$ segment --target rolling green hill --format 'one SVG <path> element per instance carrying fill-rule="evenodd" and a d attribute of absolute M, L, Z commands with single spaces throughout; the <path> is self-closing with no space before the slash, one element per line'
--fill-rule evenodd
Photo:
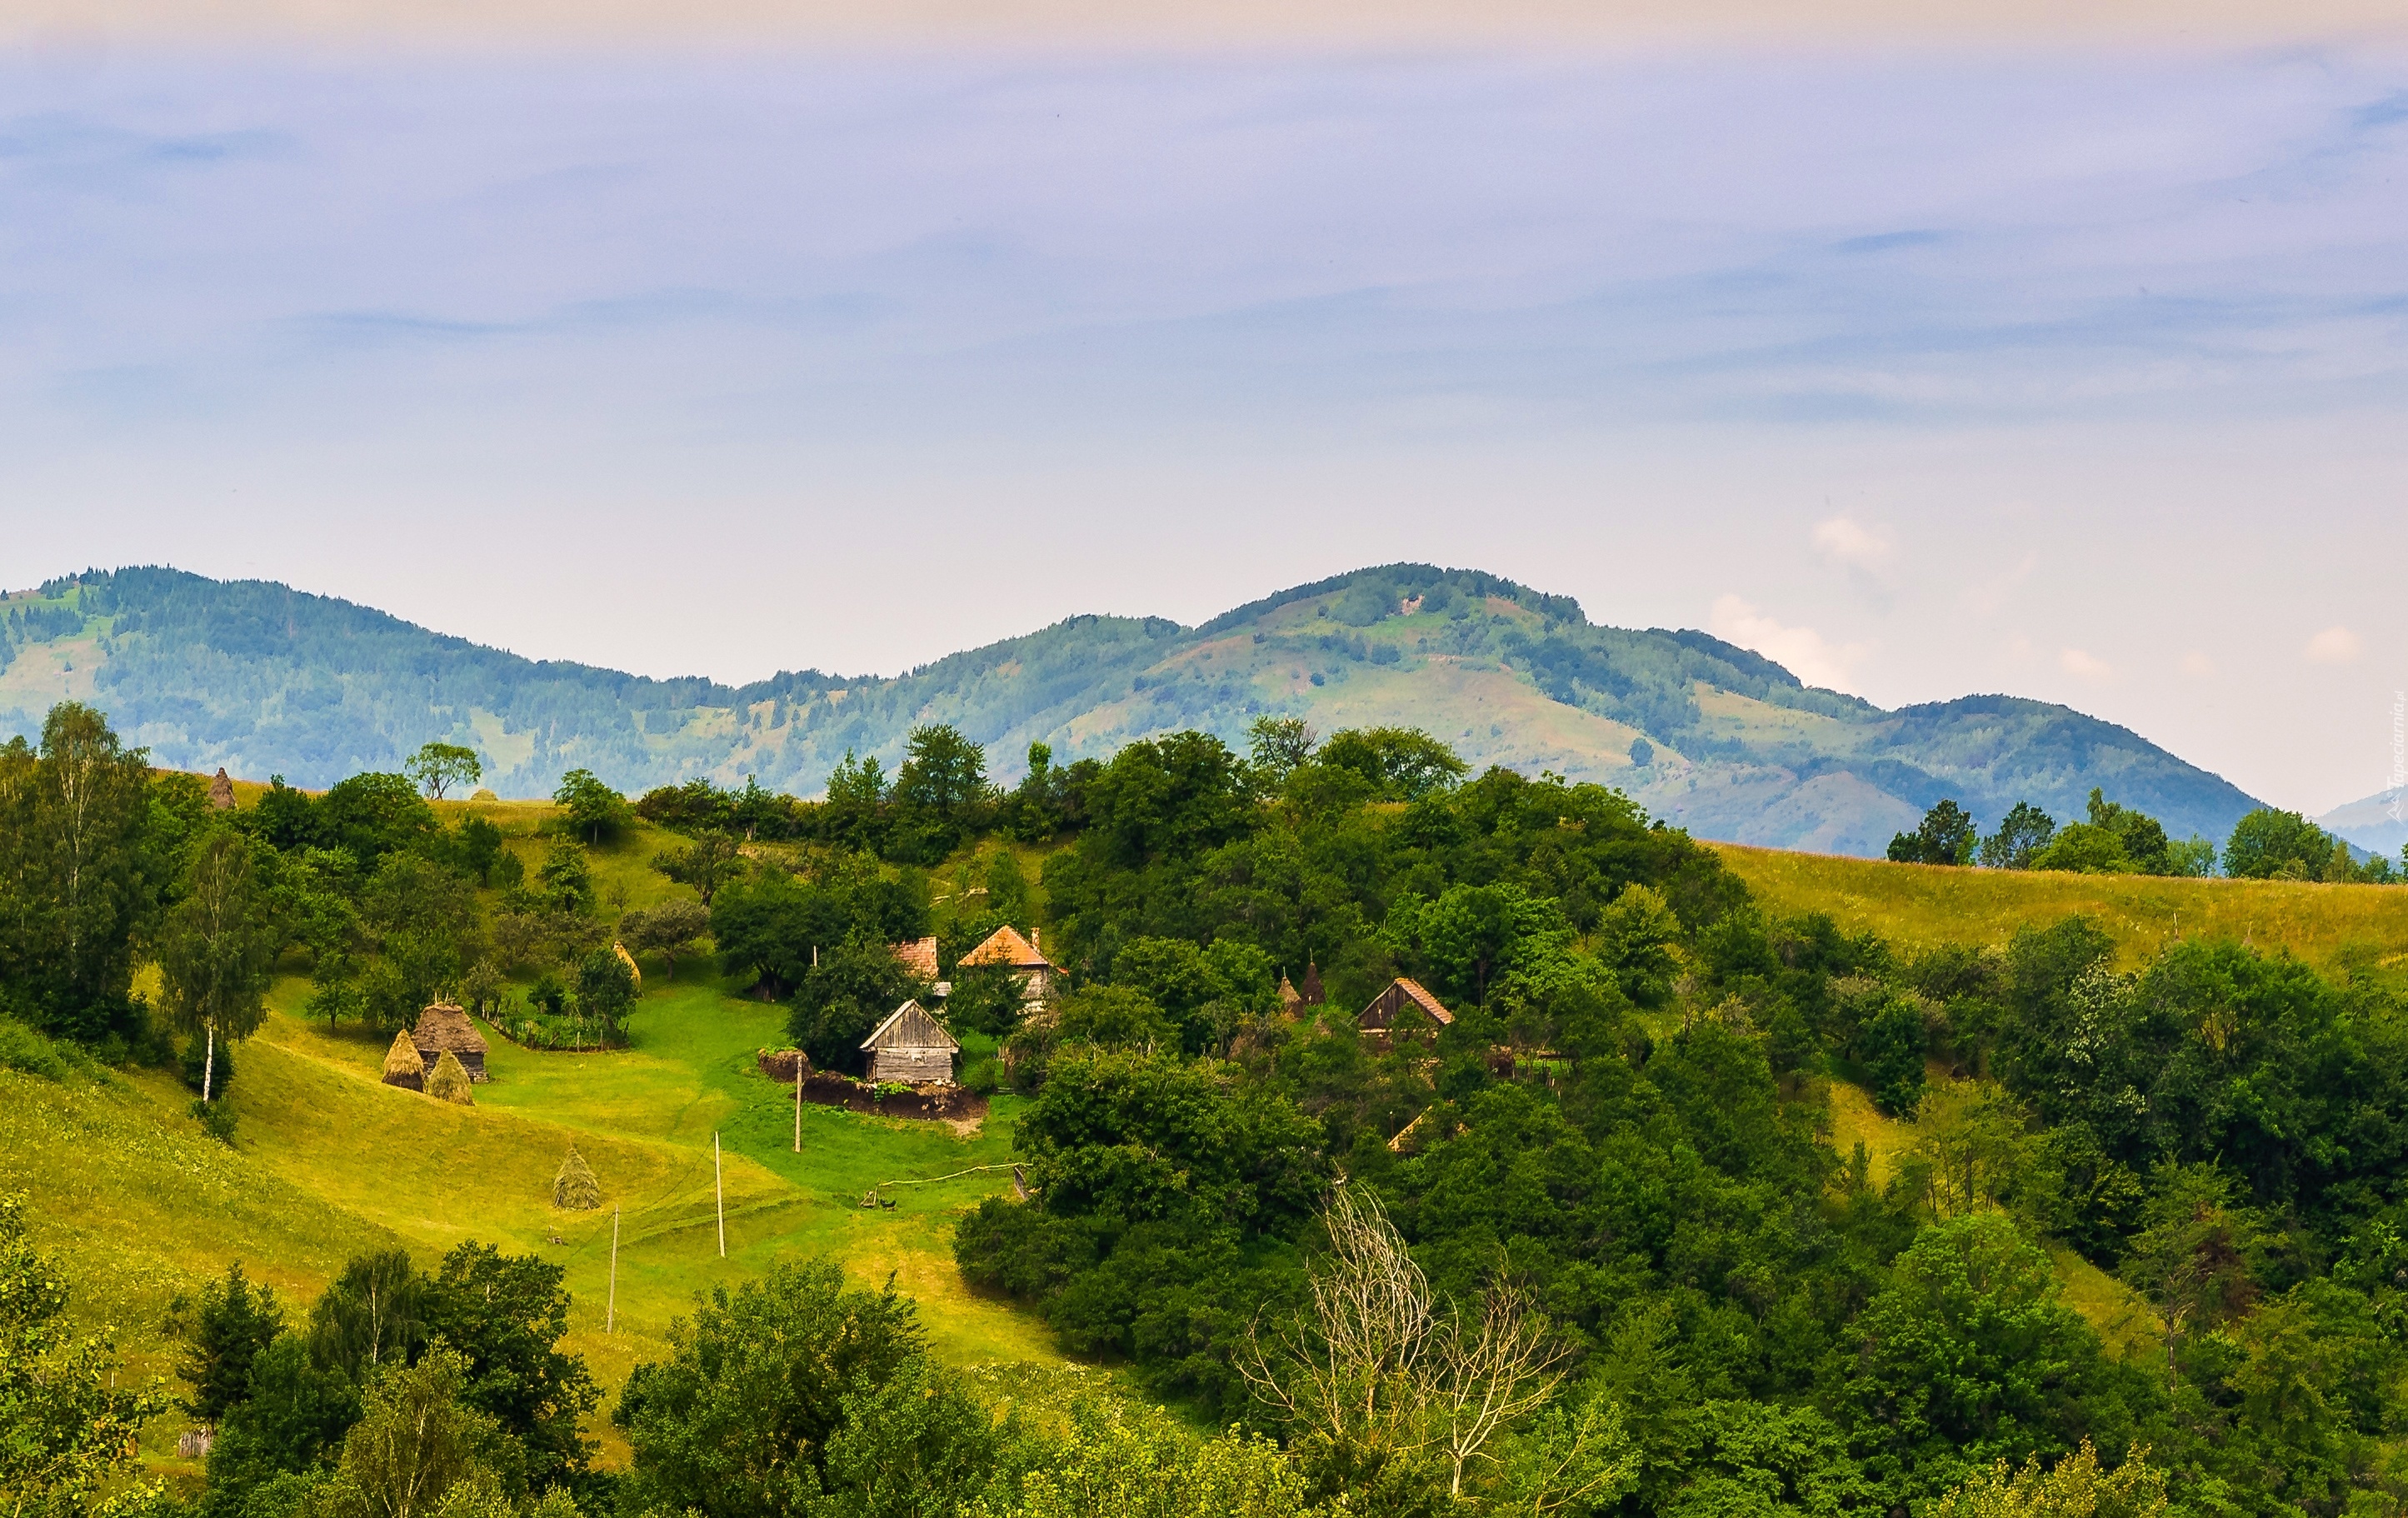
<path fill-rule="evenodd" d="M 391 768 L 421 742 L 443 738 L 479 747 L 502 795 L 546 794 L 564 770 L 580 766 L 630 791 L 698 775 L 813 794 L 848 749 L 895 762 L 913 724 L 950 721 L 989 747 L 1000 778 L 1011 779 L 1029 742 L 1046 741 L 1066 760 L 1186 726 L 1238 739 L 1257 714 L 1299 714 L 1322 730 L 1385 723 L 1427 728 L 1472 760 L 1610 782 L 1699 837 L 1856 854 L 1875 853 L 1944 795 L 1989 823 L 2018 799 L 2074 817 L 2092 785 L 2163 819 L 2172 835 L 2221 838 L 2254 803 L 2239 790 L 2125 729 L 2051 704 L 1991 695 L 1892 710 L 1803 683 L 1775 663 L 1697 631 L 1631 630 L 1591 623 L 1577 603 L 1478 572 L 1397 564 L 1295 587 L 1190 628 L 1165 620 L 1082 616 L 889 678 L 843 678 L 806 669 L 737 688 L 703 679 L 654 680 L 575 664 L 533 661 L 422 629 L 376 610 L 262 581 L 220 582 L 162 567 L 86 573 L 0 601 L 0 730 L 34 731 L 50 703 L 66 695 L 95 702 L 163 764 L 322 785 L 363 768 Z"/>

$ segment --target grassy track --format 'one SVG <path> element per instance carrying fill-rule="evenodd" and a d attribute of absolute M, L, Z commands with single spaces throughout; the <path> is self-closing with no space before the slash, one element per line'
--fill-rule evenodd
<path fill-rule="evenodd" d="M 2179 937 L 2230 938 L 2266 950 L 2287 949 L 2317 967 L 2408 967 L 2408 888 L 2273 881 L 2083 875 L 1912 865 L 1716 843 L 1712 846 L 1769 908 L 1784 912 L 1825 911 L 1850 932 L 1870 928 L 1905 948 L 1949 941 L 2002 946 L 2019 925 L 2049 924 L 2076 911 L 2092 914 L 2116 938 L 2126 964 L 2139 963 Z"/>

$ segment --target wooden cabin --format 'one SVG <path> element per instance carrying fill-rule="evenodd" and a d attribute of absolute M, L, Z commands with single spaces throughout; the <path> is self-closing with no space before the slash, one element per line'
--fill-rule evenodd
<path fill-rule="evenodd" d="M 869 1079 L 875 1081 L 895 1081 L 911 1084 L 952 1083 L 954 1072 L 953 1062 L 961 1048 L 946 1029 L 915 1000 L 907 1000 L 866 1038 L 860 1047 L 870 1054 Z"/>
<path fill-rule="evenodd" d="M 431 1074 L 444 1053 L 455 1055 L 473 1083 L 486 1083 L 490 1080 L 485 1064 L 488 1046 L 465 1010 L 454 1003 L 439 1002 L 426 1007 L 409 1038 L 423 1058 L 426 1073 Z"/>
<path fill-rule="evenodd" d="M 1357 1026 L 1367 1032 L 1386 1032 L 1395 1026 L 1399 1018 L 1410 1012 L 1417 1012 L 1439 1025 L 1452 1024 L 1454 1015 L 1426 989 L 1409 978 L 1398 977 L 1374 997 L 1357 1016 Z"/>
<path fill-rule="evenodd" d="M 956 963 L 956 970 L 1001 965 L 1012 970 L 1021 982 L 1024 1002 L 1040 1007 L 1052 991 L 1056 969 L 1042 956 L 1034 938 L 1024 937 L 1014 928 L 1005 924 Z"/>

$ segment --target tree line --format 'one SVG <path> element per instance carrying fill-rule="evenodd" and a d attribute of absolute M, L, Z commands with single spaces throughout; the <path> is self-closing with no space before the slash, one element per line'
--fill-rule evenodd
<path fill-rule="evenodd" d="M 2241 817 L 2221 851 L 2205 838 L 2172 840 L 2158 819 L 2106 798 L 2101 788 L 2092 788 L 2086 820 L 2059 826 L 2043 809 L 2019 801 L 2003 815 L 1996 830 L 1985 837 L 1973 817 L 1952 799 L 1943 799 L 1928 809 L 1915 831 L 1895 834 L 1885 854 L 1891 862 L 2086 873 L 2259 879 L 2388 884 L 2408 877 L 2408 846 L 2403 846 L 2400 867 L 2379 853 L 2360 860 L 2345 841 L 2327 833 L 2298 812 L 2260 807 Z"/>

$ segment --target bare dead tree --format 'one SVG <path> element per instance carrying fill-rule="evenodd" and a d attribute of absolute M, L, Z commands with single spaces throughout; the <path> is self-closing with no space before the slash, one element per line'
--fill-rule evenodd
<path fill-rule="evenodd" d="M 1565 1353 L 1524 1296 L 1504 1287 L 1488 1292 L 1476 1312 L 1438 1310 L 1427 1281 L 1376 1198 L 1341 1185 L 1324 1215 L 1331 1251 L 1310 1270 L 1308 1309 L 1266 1337 L 1255 1325 L 1238 1365 L 1258 1395 L 1312 1437 L 1377 1455 L 1438 1455 L 1448 1463 L 1452 1492 L 1460 1497 L 1466 1472 L 1496 1432 L 1544 1404 L 1562 1378 L 1555 1368 Z"/>
<path fill-rule="evenodd" d="M 1427 1397 L 1433 1435 L 1450 1464 L 1450 1494 L 1460 1498 L 1466 1468 L 1499 1429 L 1545 1405 L 1563 1378 L 1557 1368 L 1567 1352 L 1523 1294 L 1501 1285 L 1487 1292 L 1476 1318 L 1456 1310 L 1435 1331 Z"/>
<path fill-rule="evenodd" d="M 1411 1257 L 1377 1199 L 1342 1186 L 1324 1215 L 1332 1249 L 1309 1273 L 1309 1308 L 1268 1339 L 1253 1328 L 1239 1368 L 1261 1396 L 1307 1431 L 1335 1444 L 1380 1450 L 1408 1449 L 1418 1443 L 1416 1392 L 1432 1331 L 1431 1297 L 1426 1276 Z"/>

